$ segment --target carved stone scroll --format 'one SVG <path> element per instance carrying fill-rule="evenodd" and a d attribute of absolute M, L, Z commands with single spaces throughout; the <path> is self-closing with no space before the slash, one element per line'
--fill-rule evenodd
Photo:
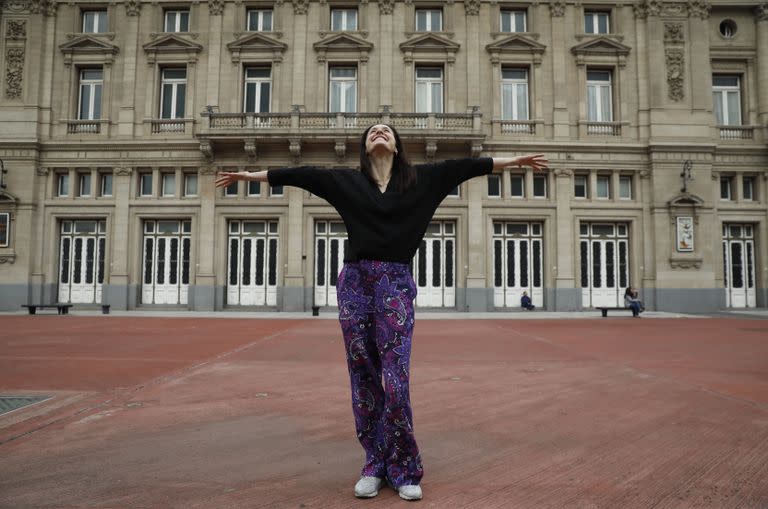
<path fill-rule="evenodd" d="M 394 10 L 394 0 L 379 0 L 378 3 L 379 7 L 379 11 L 381 15 L 391 15 Z"/>
<path fill-rule="evenodd" d="M 20 99 L 22 96 L 22 85 L 23 71 L 25 52 L 23 48 L 7 48 L 6 53 L 6 81 L 5 96 L 9 99 Z"/>
<path fill-rule="evenodd" d="M 684 51 L 681 49 L 676 49 L 670 48 L 665 51 L 668 91 L 668 97 L 675 102 L 683 100 L 685 96 L 684 89 Z"/>

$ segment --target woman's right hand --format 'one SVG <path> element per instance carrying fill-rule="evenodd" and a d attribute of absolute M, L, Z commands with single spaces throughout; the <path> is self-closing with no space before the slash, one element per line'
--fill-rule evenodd
<path fill-rule="evenodd" d="M 253 180 L 254 175 L 248 171 L 241 171 L 237 172 L 219 172 L 216 177 L 215 182 L 215 187 L 227 187 L 233 183 L 240 180 L 246 181 Z"/>

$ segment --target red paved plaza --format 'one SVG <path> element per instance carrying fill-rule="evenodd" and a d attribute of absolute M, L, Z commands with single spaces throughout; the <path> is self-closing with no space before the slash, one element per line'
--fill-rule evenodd
<path fill-rule="evenodd" d="M 340 330 L 336 320 L 169 317 L 0 316 L 0 394 L 47 394 L 54 399 L 0 416 L 0 507 L 165 508 L 369 508 L 410 506 L 388 488 L 373 500 L 356 500 L 351 493 L 362 462 L 362 450 L 355 439 Z M 768 508 L 768 321 L 730 318 L 673 319 L 467 320 L 417 320 L 410 381 L 415 428 L 424 461 L 424 499 L 415 506 L 441 508 Z"/>

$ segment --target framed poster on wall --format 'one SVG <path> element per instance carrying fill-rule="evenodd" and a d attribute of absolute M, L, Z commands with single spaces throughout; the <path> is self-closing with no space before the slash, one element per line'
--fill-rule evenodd
<path fill-rule="evenodd" d="M 693 218 L 689 216 L 679 216 L 675 219 L 677 220 L 676 229 L 676 237 L 677 241 L 676 244 L 678 252 L 690 252 L 694 251 L 694 229 Z"/>

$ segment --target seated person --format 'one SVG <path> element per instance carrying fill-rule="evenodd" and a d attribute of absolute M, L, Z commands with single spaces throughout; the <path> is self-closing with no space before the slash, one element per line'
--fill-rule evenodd
<path fill-rule="evenodd" d="M 531 299 L 528 295 L 524 290 L 522 297 L 521 298 L 521 307 L 522 307 L 527 310 L 533 310 L 536 308 L 535 307 L 532 303 Z"/>
<path fill-rule="evenodd" d="M 641 301 L 639 300 L 637 291 L 630 286 L 625 291 L 624 299 L 625 307 L 631 308 L 634 317 L 639 317 L 640 312 L 644 311 L 644 307 Z"/>

